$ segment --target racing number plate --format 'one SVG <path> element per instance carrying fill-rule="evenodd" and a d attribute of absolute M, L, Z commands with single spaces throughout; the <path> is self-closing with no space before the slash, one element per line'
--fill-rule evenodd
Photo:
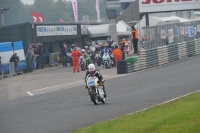
<path fill-rule="evenodd" d="M 95 84 L 94 80 L 92 80 L 87 83 L 91 86 L 94 86 Z"/>

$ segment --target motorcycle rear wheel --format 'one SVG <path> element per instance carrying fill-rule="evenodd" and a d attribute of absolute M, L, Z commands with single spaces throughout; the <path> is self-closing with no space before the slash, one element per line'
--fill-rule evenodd
<path fill-rule="evenodd" d="M 106 99 L 105 97 L 100 101 L 103 103 L 105 103 Z"/>

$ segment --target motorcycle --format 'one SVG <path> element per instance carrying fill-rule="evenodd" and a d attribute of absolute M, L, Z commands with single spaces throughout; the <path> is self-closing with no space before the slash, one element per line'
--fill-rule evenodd
<path fill-rule="evenodd" d="M 103 67 L 107 69 L 111 67 L 111 60 L 110 55 L 105 53 L 102 58 L 103 62 Z"/>
<path fill-rule="evenodd" d="M 114 67 L 115 65 L 115 60 L 113 55 L 110 55 L 111 61 L 111 66 Z"/>
<path fill-rule="evenodd" d="M 67 62 L 71 63 L 70 64 L 70 66 L 73 66 L 73 57 L 72 57 L 70 52 L 67 52 L 66 54 L 66 58 Z"/>
<path fill-rule="evenodd" d="M 105 95 L 103 88 L 103 86 L 99 86 L 98 82 L 97 84 L 98 78 L 96 77 L 89 77 L 87 80 L 87 86 L 89 87 L 90 93 L 90 97 L 92 101 L 96 106 L 98 103 L 99 102 L 105 103 L 106 100 Z"/>
<path fill-rule="evenodd" d="M 97 64 L 97 66 L 101 66 L 101 52 L 97 52 L 99 53 L 96 53 L 95 57 L 95 61 Z"/>
<path fill-rule="evenodd" d="M 86 68 L 86 58 L 85 60 L 84 56 L 80 56 L 80 61 L 81 69 L 83 72 Z"/>

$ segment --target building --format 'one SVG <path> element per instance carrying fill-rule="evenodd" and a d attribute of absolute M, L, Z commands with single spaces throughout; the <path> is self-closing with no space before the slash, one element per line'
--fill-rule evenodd
<path fill-rule="evenodd" d="M 106 8 L 108 19 L 114 19 L 116 18 L 124 11 L 135 1 L 137 0 L 106 0 Z"/>
<path fill-rule="evenodd" d="M 82 35 L 81 31 L 82 31 L 81 27 L 85 25 L 96 25 L 105 24 L 103 23 L 75 23 L 76 22 L 68 23 L 34 23 L 29 22 L 25 23 L 8 26 L 4 26 L 0 27 L 0 42 L 13 42 L 22 41 L 24 49 L 24 54 L 26 55 L 29 49 L 30 44 L 35 43 L 42 43 L 44 48 L 47 52 L 47 54 L 49 54 L 52 48 L 55 53 L 57 52 L 60 53 L 60 48 L 63 43 L 66 43 L 70 45 L 73 44 L 77 44 L 77 46 L 82 47 L 84 46 L 84 43 L 86 43 L 90 42 L 90 39 L 86 36 Z M 28 68 L 31 69 L 31 56 L 29 53 L 26 59 Z"/>

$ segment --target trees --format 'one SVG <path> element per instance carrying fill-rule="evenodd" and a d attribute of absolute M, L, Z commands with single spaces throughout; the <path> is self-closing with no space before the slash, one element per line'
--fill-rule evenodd
<path fill-rule="evenodd" d="M 6 25 L 10 25 L 20 23 L 28 22 L 32 22 L 32 20 L 30 12 L 32 11 L 36 12 L 40 12 L 44 15 L 45 22 L 59 22 L 59 19 L 62 18 L 66 21 L 64 22 L 70 22 L 74 21 L 73 11 L 71 2 L 70 1 L 60 0 L 35 0 L 34 4 L 30 5 L 24 4 L 19 0 L 0 0 L 0 7 L 6 5 L 10 7 L 9 11 L 4 12 L 5 24 Z M 96 21 L 96 13 L 95 0 L 78 0 L 78 9 L 79 21 L 82 21 L 82 16 L 87 15 L 89 16 L 90 20 L 95 21 Z M 103 0 L 99 0 L 100 8 L 101 18 L 105 18 L 105 5 L 103 4 Z M 0 19 L 1 21 L 1 16 Z"/>

